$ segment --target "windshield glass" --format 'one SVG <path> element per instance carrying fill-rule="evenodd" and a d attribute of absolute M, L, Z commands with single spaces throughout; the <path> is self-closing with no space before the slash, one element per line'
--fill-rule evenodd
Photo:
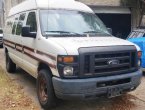
<path fill-rule="evenodd" d="M 106 36 L 110 35 L 105 26 L 102 22 L 95 14 L 83 12 L 76 11 L 60 10 L 41 10 L 40 13 L 40 18 L 42 33 L 45 36 L 63 36 L 67 35 L 67 36 L 71 35 L 80 36 L 85 36 L 83 35 L 90 36 L 97 36 L 103 35 L 101 36 Z"/>

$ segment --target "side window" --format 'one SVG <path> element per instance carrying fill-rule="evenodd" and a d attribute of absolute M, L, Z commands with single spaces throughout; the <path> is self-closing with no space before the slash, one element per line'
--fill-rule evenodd
<path fill-rule="evenodd" d="M 19 21 L 17 25 L 16 31 L 16 35 L 21 35 L 22 24 L 23 26 L 22 22 Z"/>
<path fill-rule="evenodd" d="M 30 12 L 27 19 L 26 25 L 27 25 L 31 27 L 31 30 L 29 31 L 33 32 L 37 32 L 37 25 L 36 20 L 36 16 L 35 12 Z"/>
<path fill-rule="evenodd" d="M 24 13 L 25 14 L 21 14 L 19 18 L 19 20 L 24 21 L 25 19 L 26 14 Z"/>
<path fill-rule="evenodd" d="M 12 34 L 15 34 L 16 24 L 18 23 L 14 22 L 12 30 Z"/>
<path fill-rule="evenodd" d="M 12 20 L 13 22 L 12 18 L 8 19 L 6 22 L 5 29 L 7 34 L 11 34 L 12 30 L 13 23 Z"/>
<path fill-rule="evenodd" d="M 12 34 L 15 34 L 15 32 L 18 20 L 18 17 L 16 17 L 14 21 L 12 30 Z"/>
<path fill-rule="evenodd" d="M 21 14 L 19 18 L 19 19 L 16 30 L 16 35 L 21 35 L 21 32 L 23 24 L 25 17 L 26 14 Z"/>

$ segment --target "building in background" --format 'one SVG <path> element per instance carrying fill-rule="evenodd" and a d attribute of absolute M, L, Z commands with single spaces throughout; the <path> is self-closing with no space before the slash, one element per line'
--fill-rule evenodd
<path fill-rule="evenodd" d="M 136 28 L 140 25 L 141 13 L 142 13 L 141 10 L 141 0 L 78 0 L 79 1 L 83 2 L 91 7 L 94 11 L 100 18 L 105 24 L 108 28 L 112 28 L 113 32 L 113 35 L 120 37 L 125 39 L 128 35 L 132 29 Z M 143 1 L 145 0 L 142 0 Z"/>
<path fill-rule="evenodd" d="M 2 0 L 0 0 L 0 28 L 3 28 L 4 24 L 4 1 Z"/>
<path fill-rule="evenodd" d="M 26 0 L 4 0 L 5 2 L 5 16 L 7 16 L 11 8 L 20 3 Z"/>
<path fill-rule="evenodd" d="M 113 32 L 113 35 L 120 37 L 125 39 L 127 37 L 131 30 L 139 26 L 140 18 L 141 18 L 140 5 L 139 0 L 76 0 L 84 3 L 90 6 L 94 11 L 100 18 L 105 24 L 108 28 L 112 28 Z M 10 9 L 12 7 L 26 0 L 5 0 L 5 8 L 6 12 L 5 15 L 7 16 Z M 131 2 L 131 4 L 129 3 L 127 2 Z M 143 1 L 145 0 L 141 0 Z"/>

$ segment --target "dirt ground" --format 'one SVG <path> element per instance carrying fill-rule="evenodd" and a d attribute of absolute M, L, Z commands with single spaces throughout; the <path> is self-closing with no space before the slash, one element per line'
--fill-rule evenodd
<path fill-rule="evenodd" d="M 38 110 L 38 106 L 36 106 L 36 105 L 32 100 L 32 99 L 25 95 L 23 89 L 23 87 L 22 86 L 17 84 L 11 79 L 9 77 L 4 70 L 0 67 L 0 106 L 1 110 Z"/>
<path fill-rule="evenodd" d="M 36 93 L 36 80 L 32 77 L 22 70 L 18 68 L 15 74 L 10 74 L 6 73 L 5 75 L 5 66 L 4 53 L 3 49 L 0 49 L 0 110 L 41 110 L 41 108 L 38 102 L 37 96 Z M 99 98 L 97 100 L 87 101 L 60 101 L 57 107 L 49 110 L 145 110 L 145 77 L 142 77 L 142 81 L 140 86 L 134 91 L 122 96 L 115 98 L 111 99 Z"/>

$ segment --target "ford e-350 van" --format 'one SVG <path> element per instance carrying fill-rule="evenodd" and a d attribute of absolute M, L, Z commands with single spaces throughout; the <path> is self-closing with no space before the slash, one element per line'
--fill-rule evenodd
<path fill-rule="evenodd" d="M 139 47 L 127 41 L 116 38 L 110 34 L 107 29 L 103 23 L 95 14 L 89 7 L 79 2 L 72 0 L 28 0 L 11 9 L 8 17 L 6 23 L 4 38 L 5 53 L 6 59 L 6 68 L 9 73 L 14 73 L 16 69 L 16 65 L 20 67 L 26 71 L 31 75 L 37 79 L 37 92 L 40 103 L 43 108 L 47 108 L 52 106 L 56 104 L 56 98 L 73 100 L 78 99 L 94 99 L 100 96 L 103 96 L 111 98 L 133 90 L 139 86 L 142 74 L 140 70 L 140 62 L 141 52 Z"/>

